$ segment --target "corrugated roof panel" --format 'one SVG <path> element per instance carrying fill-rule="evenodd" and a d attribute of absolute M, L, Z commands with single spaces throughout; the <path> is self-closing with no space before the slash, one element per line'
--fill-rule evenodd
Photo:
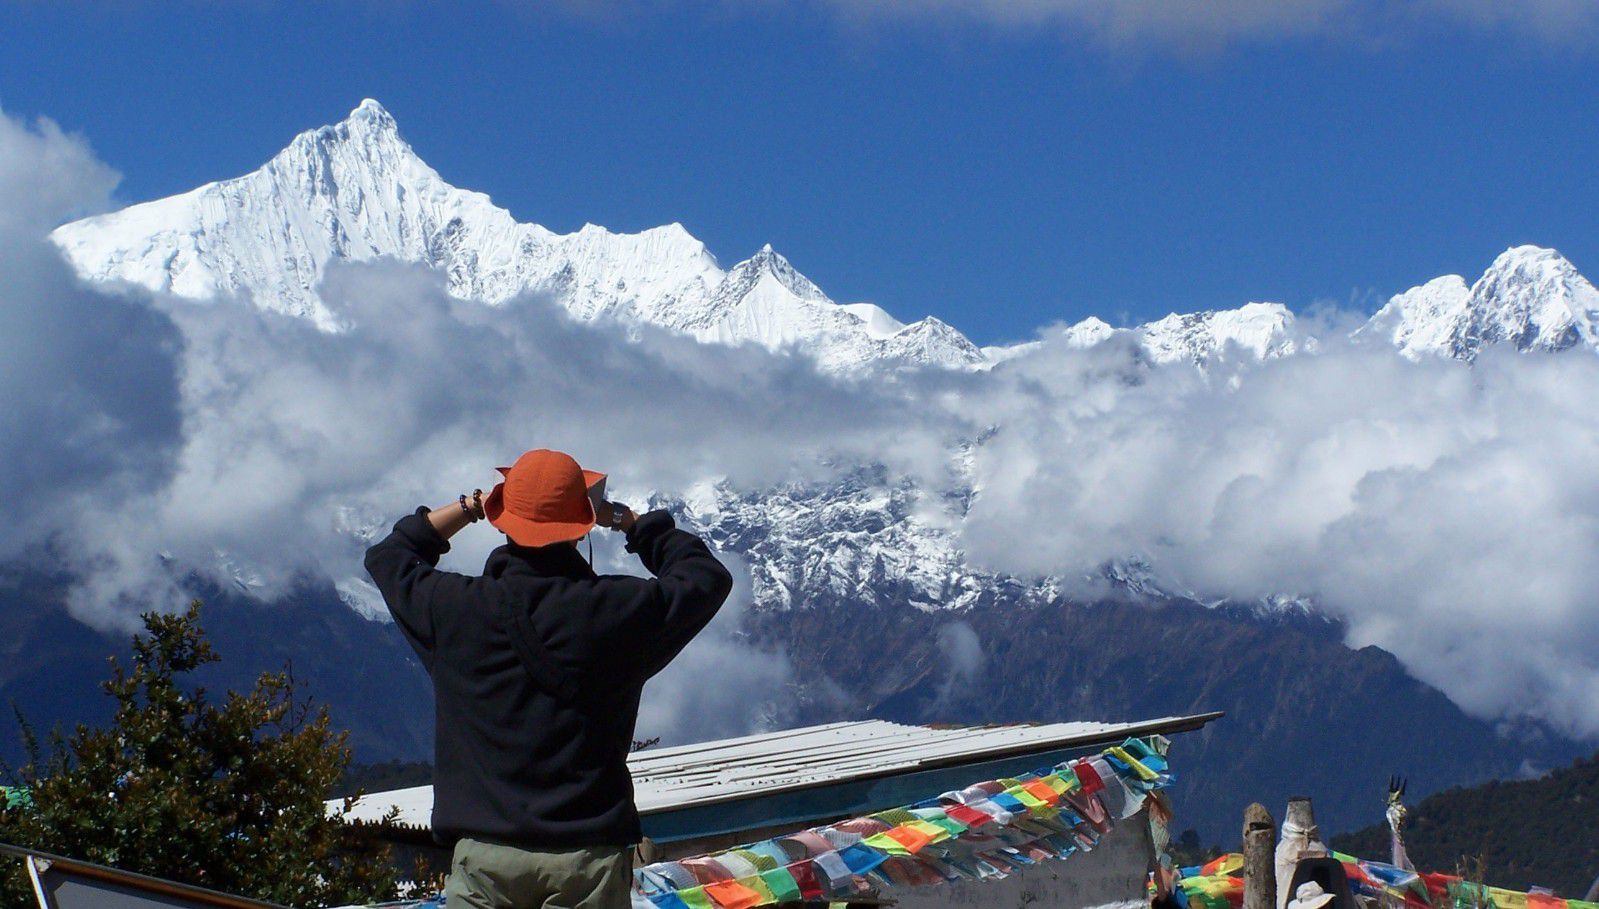
<path fill-rule="evenodd" d="M 628 758 L 641 815 L 830 784 L 984 761 L 1000 755 L 1047 751 L 1116 741 L 1128 736 L 1197 729 L 1220 714 L 1204 714 L 1131 723 L 1070 722 L 1034 725 L 955 727 L 911 726 L 875 720 L 837 723 L 636 752 Z M 378 820 L 393 806 L 398 808 L 400 823 L 427 828 L 432 808 L 432 786 L 422 786 L 364 796 L 350 816 L 357 820 Z"/>

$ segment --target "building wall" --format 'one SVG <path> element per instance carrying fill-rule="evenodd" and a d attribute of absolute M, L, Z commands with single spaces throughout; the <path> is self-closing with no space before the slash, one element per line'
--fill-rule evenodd
<path fill-rule="evenodd" d="M 1121 903 L 1145 904 L 1147 874 L 1153 863 L 1153 847 L 1146 814 L 1142 812 L 1118 824 L 1093 851 L 1074 854 L 1067 859 L 1039 863 L 999 880 L 962 882 L 883 893 L 895 900 L 896 909 L 946 909 L 950 907 L 982 907 L 986 909 L 1083 909 Z"/>
<path fill-rule="evenodd" d="M 945 909 L 949 907 L 982 907 L 986 909 L 1081 909 L 1127 903 L 1145 904 L 1147 875 L 1153 864 L 1154 853 L 1146 812 L 1142 812 L 1119 823 L 1093 850 L 1023 868 L 1018 872 L 1000 880 L 966 882 L 883 891 L 882 896 L 899 909 Z M 750 829 L 706 838 L 645 845 L 639 858 L 643 863 L 715 852 L 790 832 L 792 828 Z"/>

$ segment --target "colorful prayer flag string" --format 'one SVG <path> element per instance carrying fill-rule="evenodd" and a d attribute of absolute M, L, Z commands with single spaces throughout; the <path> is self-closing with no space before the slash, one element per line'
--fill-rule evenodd
<path fill-rule="evenodd" d="M 1364 860 L 1334 851 L 1333 857 L 1341 862 L 1354 895 L 1375 898 L 1384 897 L 1388 903 L 1408 909 L 1599 909 L 1599 903 L 1559 898 L 1546 893 L 1525 893 L 1469 882 L 1458 876 L 1439 873 L 1419 873 L 1384 863 Z M 1175 895 L 1180 903 L 1196 909 L 1237 909 L 1242 905 L 1244 882 L 1242 877 L 1243 855 L 1231 852 L 1204 865 L 1182 868 Z"/>
<path fill-rule="evenodd" d="M 634 904 L 669 909 L 750 909 L 800 901 L 839 900 L 882 889 L 1004 877 L 1021 867 L 1091 849 L 1116 821 L 1136 815 L 1152 792 L 1170 785 L 1173 779 L 1165 756 L 1170 742 L 1158 735 L 1129 741 L 1100 753 L 1020 776 L 979 783 L 920 802 L 711 854 L 643 866 L 634 872 Z"/>

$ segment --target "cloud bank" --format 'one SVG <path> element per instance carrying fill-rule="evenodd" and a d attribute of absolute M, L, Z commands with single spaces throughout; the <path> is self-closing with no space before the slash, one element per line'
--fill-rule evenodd
<path fill-rule="evenodd" d="M 390 262 L 333 268 L 321 293 L 342 326 L 334 333 L 230 299 L 199 303 L 88 290 L 76 283 L 42 237 L 67 214 L 102 203 L 114 178 L 76 138 L 0 118 L 0 415 L 5 461 L 0 500 L 19 521 L 0 558 L 53 553 L 80 572 L 71 608 L 101 626 L 126 622 L 137 608 L 184 601 L 180 572 L 197 571 L 271 599 L 307 577 L 334 581 L 357 602 L 360 550 L 403 512 L 494 481 L 493 468 L 535 444 L 567 449 L 613 477 L 611 488 L 625 502 L 719 477 L 746 491 L 873 462 L 935 490 L 949 481 L 956 442 L 981 437 L 972 468 L 978 490 L 958 538 L 973 563 L 1006 573 L 1080 579 L 1107 561 L 1142 556 L 1170 587 L 1217 599 L 1302 594 L 1348 621 L 1352 644 L 1380 644 L 1467 709 L 1487 717 L 1538 717 L 1576 734 L 1599 737 L 1599 608 L 1594 601 L 1599 528 L 1599 357 L 1488 352 L 1472 367 L 1449 361 L 1408 362 L 1387 348 L 1345 345 L 1206 375 L 1186 365 L 1154 368 L 1121 340 L 1080 351 L 1057 336 L 987 374 L 926 373 L 862 381 L 819 374 L 804 358 L 708 345 L 646 329 L 573 323 L 550 302 L 529 297 L 496 309 L 449 298 L 438 275 Z M 653 686 L 645 716 L 651 733 L 693 722 L 700 734 L 723 734 L 775 720 L 762 697 L 708 706 L 685 669 Z M 697 647 L 697 658 L 748 691 L 780 691 L 790 670 L 780 658 L 752 651 L 736 634 L 737 605 Z M 464 532 L 445 566 L 472 572 L 497 538 L 482 526 Z M 940 641 L 952 658 L 977 659 L 957 624 Z"/>
<path fill-rule="evenodd" d="M 1259 43 L 1310 36 L 1367 41 L 1389 41 L 1444 27 L 1511 35 L 1556 45 L 1589 45 L 1599 32 L 1599 9 L 1584 0 L 1559 0 L 1530 4 L 1509 4 L 1487 0 L 1424 0 L 1418 3 L 1396 4 L 1365 0 L 1210 0 L 1201 3 L 1182 0 L 820 0 L 822 5 L 852 23 L 869 26 L 885 22 L 918 22 L 988 26 L 1003 30 L 1053 30 L 1066 39 L 1122 48 L 1163 47 L 1213 49 L 1232 44 Z"/>
<path fill-rule="evenodd" d="M 774 356 L 761 350 L 706 347 L 686 338 L 643 330 L 630 339 L 620 326 L 575 323 L 550 302 L 530 297 L 495 308 L 450 298 L 440 276 L 414 266 L 380 263 L 333 268 L 321 292 L 342 327 L 333 332 L 235 300 L 154 302 L 183 338 L 177 368 L 181 429 L 174 434 L 170 457 L 143 474 L 139 490 L 114 508 L 63 516 L 56 530 L 93 560 L 71 598 L 75 614 L 96 625 L 126 623 L 136 603 L 182 602 L 182 572 L 196 569 L 267 599 L 287 592 L 303 577 L 331 579 L 369 615 L 382 609 L 361 597 L 360 554 L 399 514 L 498 481 L 493 468 L 538 445 L 559 448 L 612 475 L 611 491 L 624 501 L 714 476 L 747 488 L 824 470 L 823 462 L 885 459 L 904 471 L 921 472 L 940 458 L 939 436 L 955 417 L 927 420 L 902 393 L 866 392 L 855 383 L 820 376 L 806 360 Z M 500 537 L 476 527 L 461 537 L 448 565 L 473 572 Z"/>
<path fill-rule="evenodd" d="M 67 514 L 119 511 L 153 481 L 159 483 L 171 466 L 179 431 L 176 365 L 182 338 L 170 319 L 135 299 L 111 299 L 84 289 L 44 235 L 64 218 L 102 208 L 118 176 L 95 159 L 87 144 L 43 120 L 33 127 L 0 113 L 0 465 L 0 504 L 7 516 L 8 532 L 0 537 L 0 559 L 9 558 L 61 526 Z"/>
<path fill-rule="evenodd" d="M 1261 45 L 1288 40 L 1315 38 L 1383 47 L 1430 34 L 1454 32 L 1508 37 L 1548 47 L 1587 49 L 1599 38 L 1599 7 L 1587 0 L 1543 0 L 1533 3 L 1508 3 L 1501 0 L 1414 0 L 1402 4 L 1380 0 L 724 0 L 719 11 L 732 15 L 818 10 L 847 26 L 868 31 L 908 24 L 960 30 L 976 27 L 1001 33 L 1052 34 L 1072 45 L 1086 44 L 1124 52 L 1213 52 L 1240 45 Z M 674 0 L 562 0 L 554 6 L 565 13 L 609 24 L 628 23 L 650 13 L 706 12 L 705 6 Z"/>
<path fill-rule="evenodd" d="M 1317 355 L 1274 360 L 1211 379 L 1188 367 L 1143 369 L 1125 345 L 1075 351 L 1057 340 L 1013 363 L 977 403 L 1001 428 L 977 454 L 981 492 L 961 533 L 971 559 L 1021 575 L 1082 575 L 1109 561 L 1138 556 L 1154 567 L 1168 587 L 1208 598 L 1256 599 L 1282 594 L 1306 596 L 1347 621 L 1352 645 L 1376 644 L 1396 654 L 1412 672 L 1479 716 L 1530 715 L 1586 737 L 1599 736 L 1599 579 L 1599 413 L 1589 404 L 1599 392 L 1599 359 L 1589 354 L 1529 355 L 1493 348 L 1471 368 L 1450 360 L 1407 361 L 1388 348 L 1333 344 Z"/>

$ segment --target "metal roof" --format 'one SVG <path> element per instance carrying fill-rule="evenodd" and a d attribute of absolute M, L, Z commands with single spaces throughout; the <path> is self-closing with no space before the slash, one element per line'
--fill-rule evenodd
<path fill-rule="evenodd" d="M 65 857 L 0 843 L 0 856 L 22 859 L 39 904 L 63 909 L 112 906 L 133 909 L 286 909 L 280 905 Z"/>
<path fill-rule="evenodd" d="M 1126 723 L 1074 722 L 1031 725 L 944 727 L 914 726 L 875 720 L 837 723 L 636 752 L 627 759 L 634 783 L 635 799 L 641 816 L 841 783 L 983 762 L 998 758 L 1119 742 L 1127 737 L 1196 730 L 1223 714 L 1209 713 Z M 398 824 L 428 829 L 433 799 L 431 785 L 365 795 L 348 815 L 352 820 L 379 821 L 392 805 L 399 810 Z"/>

